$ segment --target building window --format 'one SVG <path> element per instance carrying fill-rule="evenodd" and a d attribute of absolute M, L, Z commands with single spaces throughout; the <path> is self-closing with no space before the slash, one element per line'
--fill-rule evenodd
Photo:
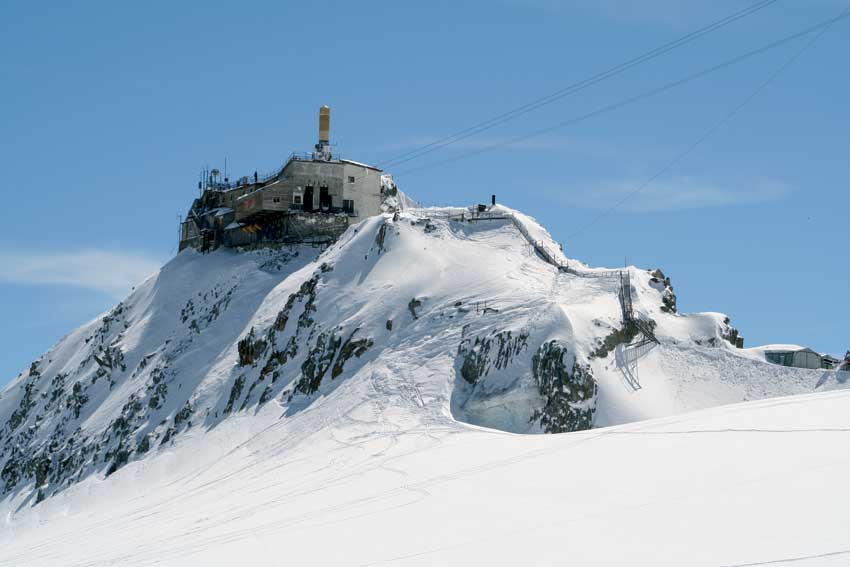
<path fill-rule="evenodd" d="M 274 203 L 278 203 L 280 202 L 280 198 L 278 197 L 274 197 L 273 200 Z"/>
<path fill-rule="evenodd" d="M 354 183 L 355 181 L 355 177 L 353 176 L 348 176 L 348 182 L 350 183 Z"/>
<path fill-rule="evenodd" d="M 344 199 L 343 202 L 343 211 L 346 213 L 353 213 L 354 211 L 354 201 L 352 200 Z"/>
<path fill-rule="evenodd" d="M 793 365 L 793 358 L 794 354 L 790 352 L 767 352 L 766 355 L 766 359 L 770 362 L 784 366 L 788 366 L 789 367 Z"/>
<path fill-rule="evenodd" d="M 294 204 L 298 204 L 298 205 L 302 204 L 302 196 L 300 195 L 295 195 L 294 198 Z"/>

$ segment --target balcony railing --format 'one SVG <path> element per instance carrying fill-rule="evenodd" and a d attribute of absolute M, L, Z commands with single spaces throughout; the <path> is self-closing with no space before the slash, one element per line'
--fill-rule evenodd
<path fill-rule="evenodd" d="M 240 177 L 235 181 L 223 181 L 219 180 L 207 182 L 205 189 L 216 191 L 225 191 L 237 188 L 244 185 L 265 184 L 278 178 L 289 163 L 294 160 L 305 161 L 322 161 L 320 160 L 314 160 L 314 152 L 292 152 L 282 166 L 275 169 L 262 175 L 257 176 L 256 183 L 254 180 L 253 175 Z M 340 160 L 341 156 L 334 156 L 334 160 Z M 247 184 L 241 182 L 247 178 Z"/>
<path fill-rule="evenodd" d="M 310 212 L 314 213 L 318 212 L 332 214 L 344 214 L 350 216 L 359 216 L 357 209 L 341 207 L 335 207 L 333 206 L 329 208 L 325 207 L 316 208 Z M 301 204 L 289 204 L 289 212 L 304 212 L 304 206 Z"/>

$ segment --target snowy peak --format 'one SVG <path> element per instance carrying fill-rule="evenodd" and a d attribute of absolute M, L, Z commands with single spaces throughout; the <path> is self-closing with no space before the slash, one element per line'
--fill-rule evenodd
<path fill-rule="evenodd" d="M 457 428 L 461 422 L 523 433 L 572 431 L 654 417 L 743 400 L 844 386 L 835 374 L 779 368 L 733 346 L 735 332 L 723 314 L 678 315 L 671 281 L 661 272 L 628 268 L 625 289 L 620 271 L 593 269 L 565 257 L 548 233 L 531 218 L 501 206 L 471 220 L 467 209 L 406 210 L 373 217 L 353 226 L 327 249 L 298 245 L 253 251 L 182 252 L 107 314 L 68 335 L 4 390 L 0 402 L 0 475 L 4 497 L 20 504 L 37 502 L 87 478 L 110 476 L 129 464 L 181 445 L 184 435 L 199 436 L 238 417 L 272 426 L 282 445 L 296 446 L 329 422 L 305 418 L 331 402 L 341 420 L 388 412 L 426 428 Z M 624 289 L 628 291 L 631 318 L 624 317 Z M 640 344 L 650 334 L 656 342 Z"/>

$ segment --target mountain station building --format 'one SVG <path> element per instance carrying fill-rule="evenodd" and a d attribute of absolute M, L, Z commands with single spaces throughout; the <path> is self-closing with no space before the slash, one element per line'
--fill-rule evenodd
<path fill-rule="evenodd" d="M 219 180 L 220 173 L 216 170 L 204 171 L 199 187 L 201 194 L 193 203 L 185 220 L 181 225 L 180 250 L 190 247 L 206 251 L 222 246 L 232 247 L 258 245 L 276 242 L 330 241 L 339 236 L 348 226 L 370 216 L 380 214 L 383 194 L 380 169 L 366 164 L 333 157 L 329 143 L 330 109 L 324 105 L 320 110 L 319 139 L 314 151 L 308 154 L 292 153 L 282 168 L 260 179 L 255 172 L 253 177 L 242 177 L 233 184 L 226 178 Z"/>

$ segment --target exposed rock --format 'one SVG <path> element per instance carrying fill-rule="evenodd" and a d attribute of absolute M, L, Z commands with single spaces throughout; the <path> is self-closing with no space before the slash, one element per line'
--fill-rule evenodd
<path fill-rule="evenodd" d="M 662 292 L 662 304 L 661 311 L 668 313 L 677 313 L 677 298 L 675 294 L 669 277 L 665 277 L 664 273 L 659 268 L 652 272 L 651 284 Z"/>
<path fill-rule="evenodd" d="M 313 277 L 302 284 L 298 291 L 289 296 L 284 307 L 278 314 L 272 327 L 274 331 L 282 332 L 285 328 L 295 303 L 299 301 L 306 301 L 304 309 L 304 313 L 316 311 L 314 306 L 316 286 L 319 279 L 319 275 L 314 275 Z M 299 328 L 306 326 L 312 323 L 312 319 L 309 318 L 309 314 L 305 317 L 303 313 L 301 317 L 305 319 L 303 323 L 299 319 Z M 332 269 L 328 264 L 323 263 L 320 270 L 324 273 Z"/>
<path fill-rule="evenodd" d="M 531 418 L 531 422 L 538 422 L 547 433 L 554 433 L 583 430 L 591 428 L 596 407 L 597 385 L 589 365 L 581 365 L 575 357 L 569 355 L 566 346 L 555 340 L 542 344 L 532 359 L 532 372 L 540 394 L 545 400 L 544 407 L 535 411 Z"/>
<path fill-rule="evenodd" d="M 408 305 L 408 308 L 412 315 L 414 319 L 419 319 L 416 310 L 422 305 L 422 301 L 416 298 L 412 298 Z"/>
<path fill-rule="evenodd" d="M 267 401 L 271 399 L 272 395 L 272 390 L 271 386 L 266 386 L 266 387 L 261 394 L 260 398 L 258 403 L 261 405 L 266 403 Z"/>
<path fill-rule="evenodd" d="M 296 385 L 295 389 L 300 392 L 309 395 L 317 391 L 325 374 L 330 367 L 341 344 L 341 339 L 332 332 L 323 332 L 317 337 L 315 345 L 310 351 L 301 366 L 302 376 Z"/>
<path fill-rule="evenodd" d="M 264 339 L 256 338 L 253 326 L 247 336 L 243 339 L 239 341 L 237 346 L 239 359 L 239 366 L 245 366 L 254 365 L 259 357 L 264 353 L 268 345 Z"/>
<path fill-rule="evenodd" d="M 193 413 L 193 409 L 190 403 L 187 401 L 183 407 L 175 414 L 174 421 L 174 425 L 178 426 L 185 422 L 187 422 Z"/>
<path fill-rule="evenodd" d="M 245 382 L 245 375 L 240 375 L 234 382 L 233 386 L 232 386 L 228 402 L 224 410 L 225 415 L 226 414 L 231 412 L 236 402 L 241 396 L 242 390 L 244 386 Z"/>
<path fill-rule="evenodd" d="M 743 337 L 739 335 L 739 330 L 731 325 L 731 321 L 729 317 L 725 317 L 723 323 L 721 330 L 721 338 L 722 338 L 738 348 L 743 348 Z"/>
<path fill-rule="evenodd" d="M 67 401 L 67 407 L 71 408 L 75 419 L 79 418 L 82 407 L 88 402 L 89 398 L 83 391 L 83 385 L 79 382 L 75 382 L 72 388 L 72 392 Z"/>
<path fill-rule="evenodd" d="M 334 363 L 331 375 L 332 380 L 342 374 L 346 362 L 353 356 L 360 357 L 374 344 L 373 340 L 368 338 L 354 340 L 354 334 L 360 329 L 356 329 L 349 337 L 341 347 L 339 355 Z"/>
<path fill-rule="evenodd" d="M 460 373 L 462 378 L 470 384 L 474 385 L 490 372 L 491 368 L 504 369 L 527 347 L 528 334 L 525 330 L 515 335 L 509 330 L 497 332 L 485 337 L 475 337 L 474 341 L 468 338 L 463 339 L 458 348 L 458 356 L 460 360 Z"/>
<path fill-rule="evenodd" d="M 384 252 L 384 247 L 388 224 L 383 223 L 377 233 L 375 243 L 377 245 L 379 253 Z"/>
<path fill-rule="evenodd" d="M 151 409 L 159 409 L 162 405 L 168 393 L 168 388 L 165 379 L 165 373 L 161 367 L 156 367 L 151 373 L 151 382 L 146 388 L 150 396 L 148 404 Z"/>
<path fill-rule="evenodd" d="M 622 329 L 615 329 L 604 338 L 598 348 L 589 356 L 592 358 L 604 358 L 620 344 L 628 344 L 638 335 L 639 330 L 633 321 L 628 321 Z"/>

